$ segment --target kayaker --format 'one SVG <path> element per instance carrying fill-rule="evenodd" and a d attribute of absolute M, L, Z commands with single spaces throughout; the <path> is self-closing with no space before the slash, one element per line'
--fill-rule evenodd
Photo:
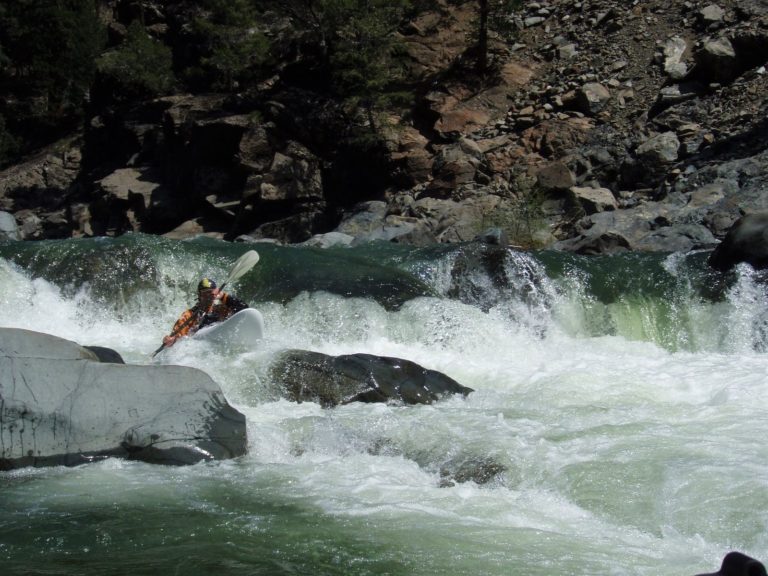
<path fill-rule="evenodd" d="M 170 334 L 163 337 L 163 347 L 170 347 L 181 337 L 190 336 L 203 327 L 225 320 L 237 312 L 250 307 L 245 302 L 228 293 L 219 290 L 215 281 L 209 278 L 202 278 L 197 287 L 197 301 L 194 306 L 184 312 L 175 323 Z"/>

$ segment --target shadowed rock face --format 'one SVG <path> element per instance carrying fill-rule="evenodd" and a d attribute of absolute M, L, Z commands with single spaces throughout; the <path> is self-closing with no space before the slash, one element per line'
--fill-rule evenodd
<path fill-rule="evenodd" d="M 271 370 L 272 377 L 284 390 L 289 399 L 300 402 L 307 401 L 317 402 L 326 407 L 358 401 L 365 402 L 377 402 L 398 401 L 408 404 L 429 404 L 445 396 L 457 394 L 467 395 L 473 390 L 463 386 L 442 373 L 424 368 L 408 360 L 363 354 L 344 355 L 335 357 L 308 351 L 292 350 L 285 352 Z"/>
<path fill-rule="evenodd" d="M 503 34 L 490 37 L 491 67 L 483 72 L 477 64 L 474 39 L 478 18 L 478 2 L 438 0 L 416 4 L 398 28 L 400 89 L 411 91 L 412 106 L 375 104 L 374 140 L 361 147 L 357 113 L 341 93 L 328 90 L 322 46 L 297 22 L 288 27 L 285 11 L 255 4 L 273 56 L 226 92 L 213 92 L 202 85 L 191 95 L 182 81 L 178 92 L 154 98 L 122 93 L 117 111 L 111 91 L 95 82 L 79 129 L 33 154 L 19 154 L 15 164 L 0 171 L 0 210 L 8 212 L 0 232 L 22 239 L 110 236 L 132 231 L 182 238 L 203 234 L 225 239 L 268 238 L 294 244 L 334 230 L 367 242 L 375 239 L 416 244 L 468 241 L 490 219 L 502 221 L 517 244 L 595 253 L 699 250 L 722 238 L 722 221 L 732 222 L 744 211 L 768 209 L 764 192 L 768 162 L 765 97 L 768 87 L 768 4 L 763 0 L 627 2 L 623 0 L 524 2 L 502 15 L 515 30 L 513 46 Z M 192 63 L 184 56 L 208 50 L 187 32 L 200 12 L 181 2 L 102 2 L 99 14 L 112 32 L 127 29 L 136 15 L 124 5 L 153 6 L 148 32 L 173 50 L 179 70 Z M 27 73 L 8 86 L 3 110 L 5 119 L 21 109 L 37 75 Z M 527 195 L 524 175 L 538 175 L 535 194 Z M 119 32 L 104 50 L 114 50 L 128 37 Z M 606 211 L 629 214 L 595 217 Z M 232 27 L 233 38 L 246 32 Z"/>
<path fill-rule="evenodd" d="M 30 466 L 75 465 L 112 456 L 165 464 L 189 464 L 205 460 L 232 458 L 246 453 L 245 417 L 229 405 L 218 385 L 202 371 L 182 366 L 144 366 L 99 362 L 96 353 L 69 341 L 49 335 L 25 330 L 0 328 L 0 470 Z"/>

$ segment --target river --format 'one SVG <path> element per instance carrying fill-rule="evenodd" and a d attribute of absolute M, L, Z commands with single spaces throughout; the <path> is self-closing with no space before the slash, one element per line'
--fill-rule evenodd
<path fill-rule="evenodd" d="M 47 575 L 485 575 L 690 575 L 715 571 L 730 549 L 768 561 L 768 377 L 766 293 L 759 276 L 746 266 L 727 278 L 706 269 L 706 253 L 586 257 L 550 252 L 507 252 L 499 264 L 504 282 L 473 262 L 471 245 L 418 248 L 386 244 L 324 250 L 263 244 L 232 244 L 210 240 L 176 241 L 136 234 L 117 238 L 0 244 L 0 324 L 54 334 L 83 344 L 113 347 L 131 364 L 172 363 L 198 367 L 212 376 L 248 422 L 249 454 L 234 460 L 170 467 L 112 459 L 73 468 L 24 469 L 0 474 L 0 562 L 4 574 Z M 289 347 L 335 355 L 360 352 L 404 358 L 446 374 L 475 392 L 429 405 L 351 404 L 329 409 L 286 401 L 269 379 L 269 363 Z M 263 312 L 267 337 L 251 351 L 230 352 L 189 340 L 154 358 L 150 357 L 179 314 L 192 303 L 194 287 L 203 274 L 223 279 L 232 263 L 249 248 L 258 250 L 262 260 L 230 290 Z M 450 475 L 465 462 L 493 461 L 500 470 L 483 484 Z"/>

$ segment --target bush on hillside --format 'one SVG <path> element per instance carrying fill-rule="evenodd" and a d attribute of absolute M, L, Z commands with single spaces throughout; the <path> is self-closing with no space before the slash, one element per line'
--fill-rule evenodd
<path fill-rule="evenodd" d="M 94 100 L 98 103 L 122 102 L 154 97 L 166 93 L 174 87 L 175 79 L 172 68 L 172 54 L 169 48 L 149 35 L 146 30 L 138 21 L 134 21 L 128 28 L 126 39 L 120 46 L 101 55 L 97 61 L 98 75 L 93 91 Z"/>
<path fill-rule="evenodd" d="M 95 3 L 78 0 L 13 0 L 0 3 L 0 90 L 4 96 L 0 104 L 0 112 L 5 118 L 4 136 L 0 136 L 0 146 L 6 155 L 13 149 L 22 154 L 59 136 L 80 122 L 95 70 L 95 60 L 106 40 L 105 28 L 99 19 Z"/>
<path fill-rule="evenodd" d="M 204 0 L 199 3 L 199 15 L 193 19 L 190 26 L 191 36 L 191 44 L 196 55 L 192 64 L 184 70 L 183 75 L 186 81 L 193 87 L 199 90 L 234 90 L 249 83 L 254 78 L 259 66 L 265 62 L 268 56 L 269 42 L 259 27 L 257 11 L 249 0 Z"/>

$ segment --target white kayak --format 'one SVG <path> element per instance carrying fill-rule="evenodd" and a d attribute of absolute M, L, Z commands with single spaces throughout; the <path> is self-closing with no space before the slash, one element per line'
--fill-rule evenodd
<path fill-rule="evenodd" d="M 200 329 L 193 335 L 194 339 L 214 342 L 222 345 L 239 348 L 252 346 L 259 340 L 263 338 L 264 332 L 263 317 L 257 309 L 248 308 L 238 312 L 226 320 Z"/>

